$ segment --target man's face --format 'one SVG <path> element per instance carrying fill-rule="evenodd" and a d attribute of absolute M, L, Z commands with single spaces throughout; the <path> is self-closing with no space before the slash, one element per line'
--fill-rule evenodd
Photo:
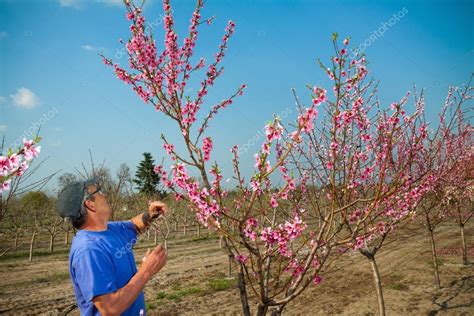
<path fill-rule="evenodd" d="M 91 198 L 86 201 L 86 205 L 91 209 L 95 211 L 98 216 L 108 219 L 112 215 L 112 211 L 108 203 L 107 199 L 107 195 L 101 190 L 99 186 L 95 185 L 88 186 L 87 192 L 91 195 Z"/>

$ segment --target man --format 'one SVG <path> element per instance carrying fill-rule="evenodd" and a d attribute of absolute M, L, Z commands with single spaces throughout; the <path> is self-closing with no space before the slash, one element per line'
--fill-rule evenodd
<path fill-rule="evenodd" d="M 145 315 L 145 306 L 143 289 L 147 281 L 166 264 L 166 254 L 164 248 L 160 246 L 146 253 L 140 268 L 137 270 L 132 248 L 136 241 L 137 233 L 144 231 L 151 221 L 167 211 L 167 207 L 163 202 L 155 201 L 150 203 L 147 211 L 127 221 L 117 222 L 109 222 L 112 211 L 107 201 L 107 194 L 101 189 L 98 176 L 86 181 L 72 183 L 64 188 L 59 195 L 58 202 L 58 211 L 61 217 L 69 220 L 78 231 L 72 242 L 69 259 L 70 272 L 78 305 L 82 315 Z"/>

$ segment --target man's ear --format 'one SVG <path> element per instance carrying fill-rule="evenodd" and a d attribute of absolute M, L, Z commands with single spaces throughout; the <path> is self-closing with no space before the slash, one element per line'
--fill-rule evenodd
<path fill-rule="evenodd" d="M 88 211 L 96 212 L 95 211 L 95 205 L 94 201 L 90 200 L 87 200 L 84 202 Z"/>

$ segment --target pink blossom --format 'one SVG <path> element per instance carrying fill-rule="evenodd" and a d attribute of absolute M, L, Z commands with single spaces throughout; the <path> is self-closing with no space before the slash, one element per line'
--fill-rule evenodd
<path fill-rule="evenodd" d="M 134 12 L 128 12 L 126 16 L 126 17 L 128 20 L 132 20 L 136 17 L 135 16 Z"/>
<path fill-rule="evenodd" d="M 9 160 L 8 157 L 0 156 L 0 176 L 2 176 L 4 177 L 8 175 L 11 169 L 11 165 Z"/>
<path fill-rule="evenodd" d="M 209 137 L 207 137 L 203 139 L 203 143 L 202 150 L 204 154 L 203 160 L 208 161 L 210 158 L 210 154 L 212 150 L 213 146 L 213 143 L 211 138 Z"/>
<path fill-rule="evenodd" d="M 270 142 L 271 142 L 276 139 L 279 140 L 281 139 L 282 131 L 283 133 L 283 128 L 277 119 L 273 124 L 267 124 L 265 127 L 265 133 L 267 137 L 267 141 Z"/>
<path fill-rule="evenodd" d="M 326 95 L 327 91 L 326 90 L 319 87 L 314 87 L 313 90 L 313 95 L 314 93 L 313 100 L 313 104 L 314 106 L 318 106 L 319 105 L 327 100 L 327 96 Z"/>
<path fill-rule="evenodd" d="M 173 144 L 170 144 L 166 143 L 162 145 L 164 146 L 163 147 L 168 155 L 170 156 L 173 155 L 175 148 Z"/>
<path fill-rule="evenodd" d="M 163 171 L 163 166 L 161 165 L 156 165 L 154 168 L 154 173 L 159 174 L 157 175 L 161 175 Z"/>
<path fill-rule="evenodd" d="M 8 180 L 2 183 L 0 183 L 0 193 L 4 192 L 2 191 L 6 191 L 10 190 L 10 188 L 11 180 Z"/>
<path fill-rule="evenodd" d="M 271 227 L 266 227 L 264 228 L 263 228 L 260 235 L 260 239 L 269 245 L 271 245 L 277 242 L 278 240 L 278 232 L 274 231 Z"/>
<path fill-rule="evenodd" d="M 244 235 L 250 239 L 250 240 L 255 241 L 257 237 L 257 233 L 255 232 L 255 228 L 258 227 L 258 223 L 256 219 L 252 218 L 250 218 L 246 221 L 246 225 L 244 229 Z"/>
<path fill-rule="evenodd" d="M 29 167 L 28 163 L 27 161 L 23 161 L 19 167 L 18 168 L 16 172 L 17 177 L 18 176 L 22 176 L 26 171 Z"/>
<path fill-rule="evenodd" d="M 298 123 L 302 130 L 307 133 L 311 132 L 312 131 L 314 127 L 313 122 L 316 118 L 318 114 L 318 113 L 314 106 L 310 107 L 310 108 L 306 109 L 304 113 L 298 116 Z"/>
<path fill-rule="evenodd" d="M 235 258 L 238 262 L 242 263 L 246 263 L 246 262 L 248 259 L 248 257 L 244 255 L 239 255 L 241 254 L 237 255 L 236 254 Z"/>
<path fill-rule="evenodd" d="M 30 161 L 34 158 L 38 156 L 40 152 L 41 148 L 41 146 L 34 146 L 34 141 L 32 140 L 28 140 L 24 139 L 23 142 L 24 145 L 23 152 L 24 159 L 29 162 Z"/>
<path fill-rule="evenodd" d="M 274 208 L 278 207 L 278 202 L 275 195 L 276 194 L 272 194 L 270 204 L 271 207 Z"/>
<path fill-rule="evenodd" d="M 318 275 L 316 275 L 313 279 L 313 284 L 315 285 L 319 285 L 322 281 L 322 277 Z"/>
<path fill-rule="evenodd" d="M 21 158 L 18 154 L 14 153 L 7 159 L 9 160 L 8 162 L 10 166 L 11 169 L 17 168 L 19 166 Z"/>
<path fill-rule="evenodd" d="M 291 222 L 287 221 L 283 226 L 284 230 L 285 230 L 286 234 L 290 240 L 294 239 L 300 236 L 302 232 L 306 229 L 307 225 L 299 216 L 295 216 L 293 220 Z"/>
<path fill-rule="evenodd" d="M 256 191 L 260 191 L 261 189 L 261 185 L 260 181 L 259 181 L 256 179 L 252 179 L 251 182 L 251 187 L 254 192 Z"/>

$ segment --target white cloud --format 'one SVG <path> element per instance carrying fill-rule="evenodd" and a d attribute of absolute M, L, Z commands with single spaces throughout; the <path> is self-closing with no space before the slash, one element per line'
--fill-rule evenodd
<path fill-rule="evenodd" d="M 5 31 L 0 31 L 0 40 L 6 37 L 7 37 L 8 33 Z"/>
<path fill-rule="evenodd" d="M 10 96 L 16 106 L 21 107 L 27 109 L 32 109 L 37 106 L 41 104 L 41 102 L 38 96 L 33 92 L 27 88 L 23 87 L 18 89 L 16 93 L 11 95 Z"/>
<path fill-rule="evenodd" d="M 104 48 L 102 47 L 98 47 L 87 44 L 82 46 L 81 47 L 81 48 L 87 51 L 96 52 L 100 52 L 104 51 Z"/>
<path fill-rule="evenodd" d="M 62 132 L 63 130 L 63 128 L 59 127 L 55 127 L 54 130 L 56 132 Z"/>
<path fill-rule="evenodd" d="M 0 132 L 5 132 L 7 129 L 7 125 L 0 125 Z"/>
<path fill-rule="evenodd" d="M 2 96 L 0 96 L 0 104 L 3 104 L 6 100 L 6 98 Z"/>

